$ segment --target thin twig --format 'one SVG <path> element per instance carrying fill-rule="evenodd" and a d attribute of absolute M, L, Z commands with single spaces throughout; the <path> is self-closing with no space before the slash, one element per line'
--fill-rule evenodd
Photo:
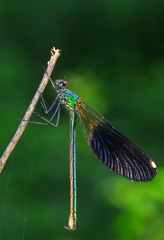
<path fill-rule="evenodd" d="M 42 80 L 33 98 L 31 103 L 28 108 L 15 134 L 11 140 L 9 144 L 3 154 L 0 160 L 0 174 L 9 156 L 20 138 L 24 131 L 32 114 L 35 109 L 37 103 L 40 97 L 40 92 L 41 94 L 44 90 L 52 73 L 53 70 L 58 58 L 60 55 L 60 50 L 57 49 L 56 50 L 54 46 L 51 51 L 51 57 L 48 63 L 48 65 L 46 71 L 43 76 Z"/>

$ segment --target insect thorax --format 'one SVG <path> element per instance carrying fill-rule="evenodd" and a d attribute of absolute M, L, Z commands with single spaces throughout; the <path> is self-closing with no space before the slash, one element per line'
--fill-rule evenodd
<path fill-rule="evenodd" d="M 77 110 L 79 109 L 82 102 L 81 96 L 80 98 L 79 96 L 64 88 L 60 91 L 59 96 L 61 100 L 61 103 L 66 105 L 66 108 L 67 106 L 69 110 Z"/>

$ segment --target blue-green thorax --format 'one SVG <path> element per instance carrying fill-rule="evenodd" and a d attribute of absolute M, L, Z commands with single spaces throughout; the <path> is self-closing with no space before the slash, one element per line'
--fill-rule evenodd
<path fill-rule="evenodd" d="M 65 86 L 67 85 L 66 81 L 62 80 L 56 80 L 54 84 L 54 87 L 55 89 L 58 93 L 59 98 L 60 98 L 61 103 L 66 105 L 66 108 L 67 106 L 69 110 L 76 110 L 74 111 L 78 110 L 82 101 L 80 97 L 64 87 Z"/>

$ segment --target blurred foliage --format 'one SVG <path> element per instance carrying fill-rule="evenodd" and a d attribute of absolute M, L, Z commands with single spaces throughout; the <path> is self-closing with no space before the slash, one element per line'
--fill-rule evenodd
<path fill-rule="evenodd" d="M 0 177 L 0 239 L 5 240 L 15 239 L 80 240 L 84 239 L 141 240 L 164 240 L 164 196 L 163 192 L 164 182 L 164 150 L 163 146 L 164 128 L 164 115 L 163 111 L 164 101 L 164 33 L 163 29 L 164 21 L 164 0 L 134 1 L 127 0 L 77 1 L 73 0 L 19 1 L 1 1 L 0 11 L 0 92 L 1 126 L 0 149 L 1 155 L 18 127 L 17 117 L 22 117 L 32 98 L 43 75 L 43 70 L 50 56 L 50 50 L 53 45 L 62 50 L 62 54 L 58 61 L 52 79 L 63 78 L 66 74 L 70 89 L 78 94 L 88 103 L 95 108 L 107 118 L 109 122 L 148 153 L 156 163 L 158 167 L 158 173 L 155 179 L 148 183 L 131 183 L 126 179 L 116 175 L 103 166 L 92 153 L 86 143 L 79 122 L 77 126 L 77 148 L 78 224 L 75 232 L 65 230 L 69 213 L 69 112 L 62 108 L 59 126 L 55 129 L 50 126 L 29 125 L 8 161 Z M 44 94 L 50 105 L 56 95 L 49 85 Z"/>

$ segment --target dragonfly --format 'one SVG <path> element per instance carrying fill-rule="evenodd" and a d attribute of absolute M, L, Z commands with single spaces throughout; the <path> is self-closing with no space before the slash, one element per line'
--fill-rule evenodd
<path fill-rule="evenodd" d="M 67 229 L 72 230 L 76 230 L 77 218 L 77 197 L 76 174 L 76 129 L 77 115 L 79 116 L 85 138 L 92 151 L 101 162 L 115 173 L 136 182 L 147 182 L 151 180 L 156 176 L 157 170 L 156 165 L 148 155 L 131 141 L 114 128 L 112 126 L 105 118 L 92 107 L 83 101 L 81 97 L 72 92 L 66 88 L 67 84 L 66 80 L 57 80 L 54 82 L 50 79 L 53 87 L 57 94 L 57 96 L 49 108 L 47 108 L 43 95 L 40 92 L 41 100 L 41 104 L 45 113 L 49 114 L 53 112 L 51 119 L 48 120 L 38 114 L 42 118 L 47 122 L 34 122 L 34 123 L 46 125 L 50 124 L 57 128 L 59 122 L 61 105 L 64 104 L 70 113 L 70 212 Z M 52 123 L 56 115 L 56 124 Z"/>

